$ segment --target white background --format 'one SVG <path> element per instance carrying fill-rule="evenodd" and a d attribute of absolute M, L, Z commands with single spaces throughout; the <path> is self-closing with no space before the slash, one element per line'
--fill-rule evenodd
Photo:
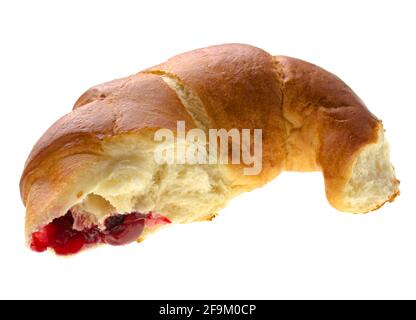
<path fill-rule="evenodd" d="M 286 298 L 416 298 L 416 200 L 415 147 L 415 42 L 416 18 L 415 1 L 204 1 L 0 1 L 0 35 L 1 149 L 0 298 Z M 392 204 L 368 215 L 355 215 L 337 212 L 326 202 L 322 176 L 317 173 L 285 173 L 265 187 L 242 196 L 231 202 L 214 222 L 175 226 L 160 232 L 141 244 L 122 247 L 104 247 L 67 259 L 48 254 L 35 254 L 23 246 L 24 209 L 19 196 L 18 183 L 23 166 L 30 149 L 43 132 L 60 116 L 70 111 L 72 104 L 84 90 L 93 85 L 130 74 L 163 61 L 175 54 L 195 48 L 228 42 L 240 42 L 255 45 L 275 54 L 289 55 L 313 62 L 335 73 L 350 85 L 366 103 L 372 112 L 383 120 L 392 149 L 392 157 L 401 186 L 402 195 Z"/>

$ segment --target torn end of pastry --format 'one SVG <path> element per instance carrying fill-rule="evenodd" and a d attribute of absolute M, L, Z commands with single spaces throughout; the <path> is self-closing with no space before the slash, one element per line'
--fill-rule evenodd
<path fill-rule="evenodd" d="M 37 181 L 33 185 L 27 201 L 28 212 L 26 233 L 29 246 L 35 251 L 41 252 L 50 248 L 60 255 L 69 255 L 99 244 L 122 245 L 139 240 L 172 223 L 184 223 L 196 221 L 204 221 L 226 203 L 230 196 L 230 189 L 219 165 L 158 164 L 154 156 L 156 146 L 152 140 L 144 147 L 139 141 L 135 141 L 135 152 L 125 154 L 132 142 L 133 137 L 129 136 L 122 139 L 106 142 L 105 147 L 111 157 L 104 160 L 96 159 L 90 170 L 76 171 L 71 179 L 71 183 L 65 186 L 60 185 L 60 179 L 54 180 L 54 174 L 50 174 L 43 182 Z M 38 201 L 38 194 L 48 194 L 51 200 Z M 51 173 L 55 172 L 54 166 L 50 166 Z M 137 154 L 145 154 L 145 157 L 137 157 Z M 99 165 L 100 161 L 105 161 L 106 165 Z M 101 174 L 96 173 L 97 168 Z"/>
<path fill-rule="evenodd" d="M 366 213 L 378 209 L 387 202 L 392 202 L 399 193 L 399 187 L 400 181 L 396 179 L 394 168 L 390 161 L 390 147 L 384 135 L 384 129 L 380 127 L 378 133 L 378 137 L 376 142 L 365 146 L 359 153 L 354 162 L 351 175 L 342 192 L 342 203 L 341 210 L 355 213 Z"/>

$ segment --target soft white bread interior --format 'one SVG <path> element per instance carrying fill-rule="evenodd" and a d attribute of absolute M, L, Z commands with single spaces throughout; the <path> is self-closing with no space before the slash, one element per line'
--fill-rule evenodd
<path fill-rule="evenodd" d="M 387 201 L 391 201 L 398 194 L 398 182 L 395 176 L 395 172 L 390 160 L 390 147 L 384 135 L 384 131 L 381 127 L 378 133 L 377 142 L 367 145 L 359 153 L 354 162 L 353 169 L 349 180 L 345 187 L 344 194 L 344 199 L 346 211 L 357 212 L 368 212 L 376 209 Z"/>
<path fill-rule="evenodd" d="M 132 137 L 122 139 L 115 144 L 111 143 L 105 144 L 105 153 L 115 160 L 112 164 L 106 167 L 104 176 L 86 189 L 83 185 L 73 185 L 74 190 L 82 191 L 83 196 L 70 206 L 76 205 L 80 210 L 93 214 L 98 221 L 102 222 L 105 218 L 114 213 L 147 212 L 160 212 L 174 222 L 180 223 L 208 219 L 216 213 L 218 209 L 224 206 L 231 195 L 230 185 L 223 168 L 219 165 L 189 164 L 180 164 L 156 163 L 154 154 L 157 149 L 158 144 L 151 140 L 144 143 L 143 138 L 139 139 Z"/>

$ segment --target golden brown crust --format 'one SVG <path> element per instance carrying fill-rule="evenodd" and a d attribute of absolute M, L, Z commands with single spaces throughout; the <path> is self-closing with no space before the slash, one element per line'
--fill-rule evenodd
<path fill-rule="evenodd" d="M 167 128 L 176 131 L 176 121 L 180 120 L 185 121 L 189 128 L 194 127 L 193 121 L 185 110 L 177 97 L 167 85 L 158 76 L 146 74 L 138 74 L 138 75 L 124 79 L 103 99 L 92 100 L 88 103 L 64 116 L 48 129 L 35 145 L 27 160 L 21 181 L 22 200 L 25 201 L 27 194 L 26 184 L 30 175 L 34 175 L 34 171 L 40 171 L 41 162 L 45 160 L 51 161 L 53 157 L 79 153 L 94 154 L 100 152 L 100 141 L 107 137 L 115 136 L 125 133 L 133 132 L 146 128 Z M 100 88 L 107 87 L 106 85 L 99 85 L 97 90 L 93 88 L 86 92 L 99 92 Z"/>
<path fill-rule="evenodd" d="M 379 122 L 367 109 L 361 100 L 344 82 L 334 75 L 319 67 L 301 60 L 282 56 L 273 57 L 261 49 L 246 45 L 230 44 L 195 50 L 173 57 L 163 64 L 150 68 L 147 72 L 172 74 L 177 77 L 193 90 L 201 100 L 214 127 L 227 129 L 236 128 L 261 128 L 263 132 L 263 170 L 261 175 L 256 177 L 243 176 L 240 166 L 232 166 L 238 184 L 248 184 L 248 189 L 261 185 L 272 179 L 283 170 L 306 171 L 322 170 L 326 179 L 327 193 L 331 203 L 341 205 L 334 197 L 346 183 L 355 156 L 361 147 L 376 141 Z"/>
<path fill-rule="evenodd" d="M 259 176 L 244 177 L 240 166 L 233 166 L 233 171 L 238 173 L 239 183 L 245 183 L 261 185 L 278 175 L 284 166 L 285 156 L 284 146 L 286 137 L 284 124 L 282 120 L 282 94 L 277 74 L 274 68 L 273 57 L 261 49 L 247 45 L 235 44 L 221 45 L 196 50 L 173 57 L 163 64 L 150 68 L 146 72 L 163 72 L 174 75 L 180 79 L 196 93 L 202 102 L 214 128 L 222 128 L 229 130 L 233 128 L 242 129 L 254 129 L 259 128 L 263 130 L 263 171 Z"/>
<path fill-rule="evenodd" d="M 354 159 L 361 148 L 370 143 L 376 142 L 381 123 L 375 116 L 371 114 L 358 96 L 341 80 L 336 76 L 321 68 L 301 60 L 277 55 L 276 61 L 284 86 L 284 97 L 283 112 L 288 128 L 288 139 L 287 143 L 288 155 L 286 170 L 305 171 L 322 170 L 324 175 L 327 195 L 330 202 L 337 208 L 342 209 L 341 194 L 341 190 L 347 182 L 350 176 Z"/>

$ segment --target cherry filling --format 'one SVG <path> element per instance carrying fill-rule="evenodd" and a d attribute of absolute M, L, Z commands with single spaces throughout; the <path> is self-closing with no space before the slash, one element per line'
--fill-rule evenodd
<path fill-rule="evenodd" d="M 106 229 L 102 235 L 104 242 L 113 245 L 121 245 L 126 244 L 132 242 L 139 237 L 142 233 L 145 225 L 146 215 L 138 213 L 133 213 L 128 215 L 120 215 L 112 216 L 106 219 L 105 224 Z"/>
<path fill-rule="evenodd" d="M 79 252 L 83 247 L 94 244 L 105 243 L 112 245 L 123 245 L 134 241 L 141 235 L 145 227 L 153 227 L 157 225 L 170 223 L 169 219 L 158 214 L 149 213 L 145 214 L 135 212 L 123 215 L 118 214 L 108 217 L 104 222 L 105 230 L 101 231 L 97 226 L 80 231 L 73 229 L 74 219 L 70 210 L 66 215 L 56 219 L 39 231 L 32 234 L 31 249 L 37 252 L 43 252 L 49 247 L 53 249 L 58 255 L 67 255 Z"/>

